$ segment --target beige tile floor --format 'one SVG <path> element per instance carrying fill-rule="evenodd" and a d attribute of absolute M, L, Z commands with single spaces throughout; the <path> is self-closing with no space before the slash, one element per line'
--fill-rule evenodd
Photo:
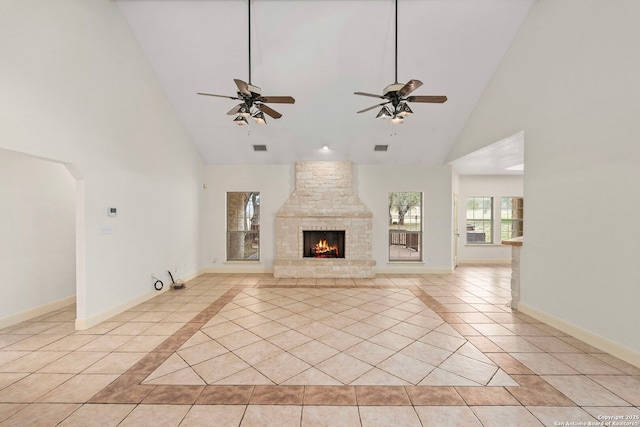
<path fill-rule="evenodd" d="M 453 275 L 382 275 L 373 280 L 321 279 L 276 279 L 268 275 L 203 275 L 188 283 L 185 290 L 169 291 L 90 329 L 73 331 L 74 310 L 73 306 L 0 330 L 0 426 L 388 426 L 534 426 L 597 422 L 608 416 L 640 427 L 640 370 L 557 330 L 508 308 L 510 269 L 501 265 L 460 266 Z"/>

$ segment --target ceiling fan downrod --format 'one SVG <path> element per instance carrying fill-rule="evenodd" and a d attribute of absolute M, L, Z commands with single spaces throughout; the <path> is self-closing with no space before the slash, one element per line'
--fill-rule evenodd
<path fill-rule="evenodd" d="M 398 0 L 395 0 L 395 55 L 395 76 L 394 80 L 395 84 L 398 84 Z"/>
<path fill-rule="evenodd" d="M 248 0 L 248 66 L 249 70 L 248 75 L 248 83 L 251 84 L 251 30 L 251 0 Z"/>

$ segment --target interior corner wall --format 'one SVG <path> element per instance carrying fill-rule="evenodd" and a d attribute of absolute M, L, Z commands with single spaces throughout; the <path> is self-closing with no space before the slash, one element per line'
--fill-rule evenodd
<path fill-rule="evenodd" d="M 459 242 L 461 237 L 460 229 L 454 225 L 456 225 L 456 217 L 459 222 L 460 200 L 459 194 L 460 192 L 460 176 L 456 170 L 452 168 L 452 186 L 451 184 L 452 199 L 451 203 L 452 207 L 451 211 L 452 237 L 451 249 L 452 269 L 455 269 L 459 263 Z M 456 216 L 456 206 L 458 206 L 458 215 Z"/>
<path fill-rule="evenodd" d="M 354 165 L 354 187 L 359 197 L 373 214 L 373 257 L 377 264 L 375 268 L 377 273 L 405 273 L 452 272 L 452 170 L 450 166 L 427 167 L 423 166 Z M 205 181 L 207 187 L 203 192 L 201 264 L 205 272 L 272 272 L 275 255 L 275 215 L 295 189 L 295 165 L 206 165 L 205 170 Z M 424 222 L 423 253 L 424 263 L 388 263 L 388 193 L 394 191 L 418 191 L 424 193 Z M 225 198 L 228 191 L 261 191 L 260 243 L 260 262 L 226 262 Z"/>
<path fill-rule="evenodd" d="M 640 56 L 632 54 L 640 44 L 640 28 L 637 24 L 640 8 L 638 0 L 619 0 L 614 3 L 602 0 L 556 0 L 535 2 L 521 28 L 467 124 L 450 156 L 451 160 L 520 130 L 525 130 L 525 232 L 521 263 L 521 308 L 590 339 L 597 345 L 615 349 L 615 354 L 640 363 L 640 343 L 637 327 L 640 322 L 640 269 L 638 245 L 635 236 L 640 208 L 639 182 L 640 136 Z"/>
<path fill-rule="evenodd" d="M 511 247 L 501 244 L 500 231 L 500 197 L 523 197 L 523 176 L 509 175 L 461 175 L 459 179 L 459 204 L 458 227 L 460 236 L 458 240 L 458 259 L 460 263 L 489 262 L 511 262 Z M 466 243 L 466 202 L 468 197 L 493 197 L 493 238 L 494 244 L 482 245 Z"/>
<path fill-rule="evenodd" d="M 30 317 L 28 313 L 38 314 L 38 310 L 61 301 L 67 306 L 75 301 L 75 186 L 73 178 L 63 165 L 0 149 L 0 267 L 2 274 L 3 294 L 0 300 L 0 327 L 5 326 L 1 321 L 24 320 Z"/>
<path fill-rule="evenodd" d="M 198 272 L 199 211 L 203 174 L 201 159 L 173 110 L 115 2 L 108 1 L 44 0 L 5 0 L 0 3 L 0 56 L 3 62 L 0 72 L 0 148 L 70 164 L 83 195 L 82 205 L 75 210 L 83 215 L 77 221 L 83 228 L 76 234 L 81 241 L 77 246 L 84 249 L 83 265 L 77 267 L 83 272 L 84 292 L 78 291 L 76 326 L 87 327 L 154 295 L 152 273 L 169 285 L 168 270 L 172 270 L 177 277 L 185 277 Z M 117 217 L 108 216 L 108 208 L 117 208 Z"/>

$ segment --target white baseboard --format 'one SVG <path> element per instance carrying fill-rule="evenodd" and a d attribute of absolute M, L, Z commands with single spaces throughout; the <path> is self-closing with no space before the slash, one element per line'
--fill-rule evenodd
<path fill-rule="evenodd" d="M 588 344 L 629 363 L 640 368 L 640 353 L 636 352 L 582 328 L 520 302 L 517 309 L 521 312 L 545 323 L 559 330 L 583 341 Z"/>
<path fill-rule="evenodd" d="M 29 309 L 19 313 L 0 318 L 0 329 L 34 318 L 73 304 L 76 302 L 76 295 L 72 295 L 67 297 Z"/>
<path fill-rule="evenodd" d="M 97 315 L 86 318 L 76 319 L 75 326 L 76 330 L 82 330 L 87 329 L 99 323 L 117 315 L 129 309 L 171 289 L 171 283 L 167 283 L 164 280 L 163 285 L 163 289 L 159 291 L 150 291 L 144 294 L 110 308 Z M 187 282 L 199 276 L 203 272 L 197 272 L 186 276 L 176 279 L 176 283 L 183 282 Z"/>
<path fill-rule="evenodd" d="M 200 270 L 199 272 L 193 273 L 178 279 L 177 283 L 179 281 L 185 282 L 185 283 L 197 277 L 203 273 Z"/>
<path fill-rule="evenodd" d="M 458 260 L 458 265 L 463 264 L 511 264 L 511 258 L 507 258 L 509 259 L 489 259 L 467 260 Z"/>
<path fill-rule="evenodd" d="M 152 298 L 169 290 L 170 286 L 165 283 L 163 289 L 159 291 L 151 291 L 112 307 L 96 315 L 85 318 L 76 318 L 75 325 L 76 330 L 82 330 L 87 329 L 113 317 L 137 305 L 147 301 Z"/>

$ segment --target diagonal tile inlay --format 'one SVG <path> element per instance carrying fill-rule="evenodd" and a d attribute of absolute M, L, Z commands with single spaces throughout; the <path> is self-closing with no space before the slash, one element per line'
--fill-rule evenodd
<path fill-rule="evenodd" d="M 195 385 L 200 377 L 208 384 L 294 384 L 316 386 L 331 384 L 370 386 L 424 385 L 453 386 L 467 385 L 488 386 L 499 369 L 497 365 L 427 305 L 431 301 L 422 291 L 407 288 L 371 286 L 358 288 L 334 286 L 330 287 L 263 286 L 259 288 L 236 287 L 234 296 L 215 314 L 197 332 L 150 374 L 145 383 L 172 385 Z M 493 385 L 513 385 L 517 383 L 501 370 Z M 183 372 L 186 367 L 191 367 L 191 373 Z"/>

